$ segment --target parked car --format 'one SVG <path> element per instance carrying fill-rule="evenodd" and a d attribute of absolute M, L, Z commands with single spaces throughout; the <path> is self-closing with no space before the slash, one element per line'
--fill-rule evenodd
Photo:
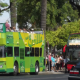
<path fill-rule="evenodd" d="M 65 68 L 65 73 L 69 72 L 73 66 L 77 66 L 75 65 L 80 61 L 76 60 L 78 61 L 70 61 L 66 63 Z"/>
<path fill-rule="evenodd" d="M 69 73 L 68 80 L 80 80 L 80 61 L 75 65 L 77 66 L 73 66 L 70 71 Z"/>

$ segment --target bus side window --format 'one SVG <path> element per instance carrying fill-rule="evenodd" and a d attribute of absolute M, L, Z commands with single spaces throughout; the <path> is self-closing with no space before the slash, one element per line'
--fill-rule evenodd
<path fill-rule="evenodd" d="M 0 47 L 0 57 L 2 57 L 2 49 Z"/>
<path fill-rule="evenodd" d="M 31 51 L 30 56 L 34 56 L 34 48 L 31 47 L 30 50 Z"/>
<path fill-rule="evenodd" d="M 40 48 L 40 56 L 42 56 L 42 48 Z"/>
<path fill-rule="evenodd" d="M 17 56 L 18 58 L 19 54 L 19 47 L 14 47 L 14 56 Z"/>
<path fill-rule="evenodd" d="M 13 48 L 11 47 L 7 47 L 7 56 L 11 57 L 12 55 L 13 57 Z"/>
<path fill-rule="evenodd" d="M 39 56 L 39 48 L 35 48 L 35 56 Z"/>
<path fill-rule="evenodd" d="M 25 47 L 25 56 L 29 56 L 28 51 L 29 53 L 29 47 Z"/>
<path fill-rule="evenodd" d="M 24 59 L 24 48 L 20 48 L 20 59 Z"/>

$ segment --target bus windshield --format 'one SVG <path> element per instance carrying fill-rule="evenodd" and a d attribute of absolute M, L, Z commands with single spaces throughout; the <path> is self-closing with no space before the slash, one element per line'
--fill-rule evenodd
<path fill-rule="evenodd" d="M 69 56 L 70 61 L 77 60 L 79 60 L 80 58 L 80 47 L 74 46 L 70 46 L 66 48 L 67 54 L 68 58 Z"/>
<path fill-rule="evenodd" d="M 78 34 L 73 34 L 69 36 L 68 44 L 71 45 L 80 45 L 80 33 L 76 33 Z"/>

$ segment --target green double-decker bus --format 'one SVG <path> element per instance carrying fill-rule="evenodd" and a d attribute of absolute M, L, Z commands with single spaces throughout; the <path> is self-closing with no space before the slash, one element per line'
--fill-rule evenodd
<path fill-rule="evenodd" d="M 11 73 L 9 74 L 17 75 L 19 73 L 27 73 L 34 74 L 38 74 L 39 71 L 43 71 L 45 70 L 45 66 L 44 51 L 44 47 L 45 43 L 44 39 L 44 35 L 43 31 L 34 31 L 34 33 L 18 32 L 14 32 L 6 31 L 6 28 L 4 23 L 0 23 L 0 73 Z"/>

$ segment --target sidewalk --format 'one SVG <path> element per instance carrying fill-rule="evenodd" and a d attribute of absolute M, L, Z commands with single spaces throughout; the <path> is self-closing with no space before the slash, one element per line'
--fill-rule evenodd
<path fill-rule="evenodd" d="M 39 72 L 39 74 L 65 74 L 64 70 L 62 70 L 58 72 L 50 71 Z"/>

